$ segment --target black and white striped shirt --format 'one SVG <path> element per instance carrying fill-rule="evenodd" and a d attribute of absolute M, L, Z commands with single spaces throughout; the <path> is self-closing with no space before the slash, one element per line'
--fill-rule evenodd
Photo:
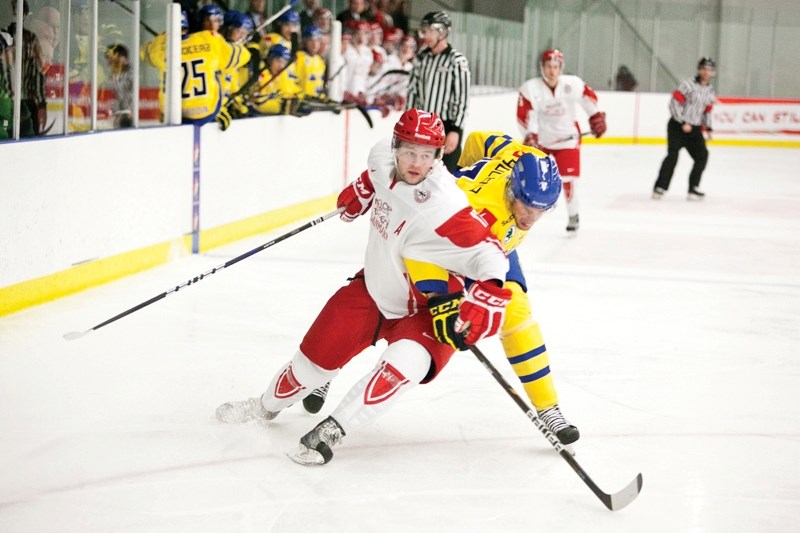
<path fill-rule="evenodd" d="M 415 57 L 409 83 L 407 109 L 415 108 L 429 112 L 436 112 L 443 121 L 447 132 L 457 131 L 461 136 L 469 102 L 470 82 L 471 77 L 468 62 L 465 56 L 449 46 L 441 53 L 434 55 L 429 48 L 425 47 Z"/>
<path fill-rule="evenodd" d="M 672 118 L 678 122 L 698 126 L 703 125 L 711 131 L 711 108 L 716 101 L 714 88 L 710 83 L 706 85 L 701 84 L 698 78 L 690 78 L 683 81 L 673 94 L 669 104 L 669 108 Z"/>

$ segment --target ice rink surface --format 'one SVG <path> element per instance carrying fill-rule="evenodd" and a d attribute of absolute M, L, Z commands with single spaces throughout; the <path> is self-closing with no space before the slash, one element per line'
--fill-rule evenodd
<path fill-rule="evenodd" d="M 783 532 L 797 530 L 800 502 L 800 149 L 712 147 L 702 187 L 709 195 L 703 203 L 687 202 L 685 195 L 690 159 L 683 152 L 670 192 L 659 202 L 649 197 L 665 147 L 589 145 L 584 148 L 580 236 L 571 240 L 565 236 L 566 210 L 561 206 L 537 225 L 520 251 L 535 313 L 542 326 L 563 411 L 581 430 L 576 459 L 604 491 L 616 492 L 641 472 L 645 483 L 640 497 L 621 512 L 608 512 L 469 351 L 456 356 L 437 381 L 411 390 L 391 412 L 363 431 L 348 435 L 327 467 L 301 467 L 286 458 L 300 437 L 331 411 L 351 385 L 372 367 L 383 345 L 368 350 L 338 375 L 322 413 L 310 416 L 297 405 L 283 412 L 269 427 L 220 425 L 213 417 L 218 404 L 262 393 L 276 369 L 288 359 L 323 303 L 361 264 L 367 226 L 365 219 L 350 225 L 332 219 L 78 340 L 63 341 L 65 331 L 84 330 L 290 230 L 291 226 L 0 319 L 0 532 L 288 532 L 721 532 Z M 495 338 L 479 345 L 512 384 L 521 390 Z"/>

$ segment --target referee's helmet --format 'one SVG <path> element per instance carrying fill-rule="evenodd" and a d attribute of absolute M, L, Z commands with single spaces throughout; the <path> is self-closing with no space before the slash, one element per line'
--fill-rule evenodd
<path fill-rule="evenodd" d="M 431 27 L 437 30 L 445 36 L 448 34 L 452 24 L 449 14 L 443 11 L 439 11 L 435 12 L 429 12 L 421 19 L 420 26 L 421 30 L 427 27 Z"/>

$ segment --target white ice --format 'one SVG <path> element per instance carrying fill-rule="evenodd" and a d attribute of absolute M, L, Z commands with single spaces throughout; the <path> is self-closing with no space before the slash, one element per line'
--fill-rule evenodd
<path fill-rule="evenodd" d="M 361 264 L 367 221 L 346 225 L 334 218 L 75 341 L 63 341 L 64 332 L 87 329 L 291 229 L 286 228 L 0 319 L 0 531 L 5 532 L 490 532 L 796 532 L 800 507 L 800 150 L 793 149 L 713 147 L 703 183 L 708 199 L 689 203 L 685 197 L 689 158 L 683 153 L 669 193 L 659 202 L 649 196 L 665 147 L 590 145 L 584 148 L 580 236 L 567 239 L 563 205 L 540 222 L 520 251 L 536 316 L 542 324 L 563 411 L 581 430 L 576 459 L 603 491 L 616 492 L 641 472 L 645 483 L 640 497 L 621 512 L 608 512 L 469 351 L 456 356 L 437 381 L 411 390 L 394 409 L 367 429 L 348 435 L 327 467 L 300 467 L 287 458 L 300 437 L 331 411 L 349 387 L 372 367 L 382 346 L 368 350 L 338 375 L 322 413 L 309 416 L 299 405 L 285 411 L 269 427 L 220 425 L 212 416 L 220 403 L 261 393 L 278 367 L 289 358 L 322 304 Z M 520 388 L 495 338 L 480 345 L 510 382 Z"/>

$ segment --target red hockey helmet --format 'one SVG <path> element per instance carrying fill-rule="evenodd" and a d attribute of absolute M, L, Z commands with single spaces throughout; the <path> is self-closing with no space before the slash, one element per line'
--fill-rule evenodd
<path fill-rule="evenodd" d="M 540 63 L 542 66 L 550 62 L 555 62 L 560 64 L 563 69 L 565 60 L 563 54 L 560 50 L 556 49 L 551 49 L 543 52 L 540 59 Z"/>
<path fill-rule="evenodd" d="M 414 107 L 403 113 L 394 127 L 393 147 L 396 148 L 400 141 L 405 141 L 414 144 L 432 147 L 437 149 L 438 155 L 441 158 L 441 152 L 444 146 L 445 140 L 444 124 L 440 118 L 436 113 L 420 111 Z"/>

